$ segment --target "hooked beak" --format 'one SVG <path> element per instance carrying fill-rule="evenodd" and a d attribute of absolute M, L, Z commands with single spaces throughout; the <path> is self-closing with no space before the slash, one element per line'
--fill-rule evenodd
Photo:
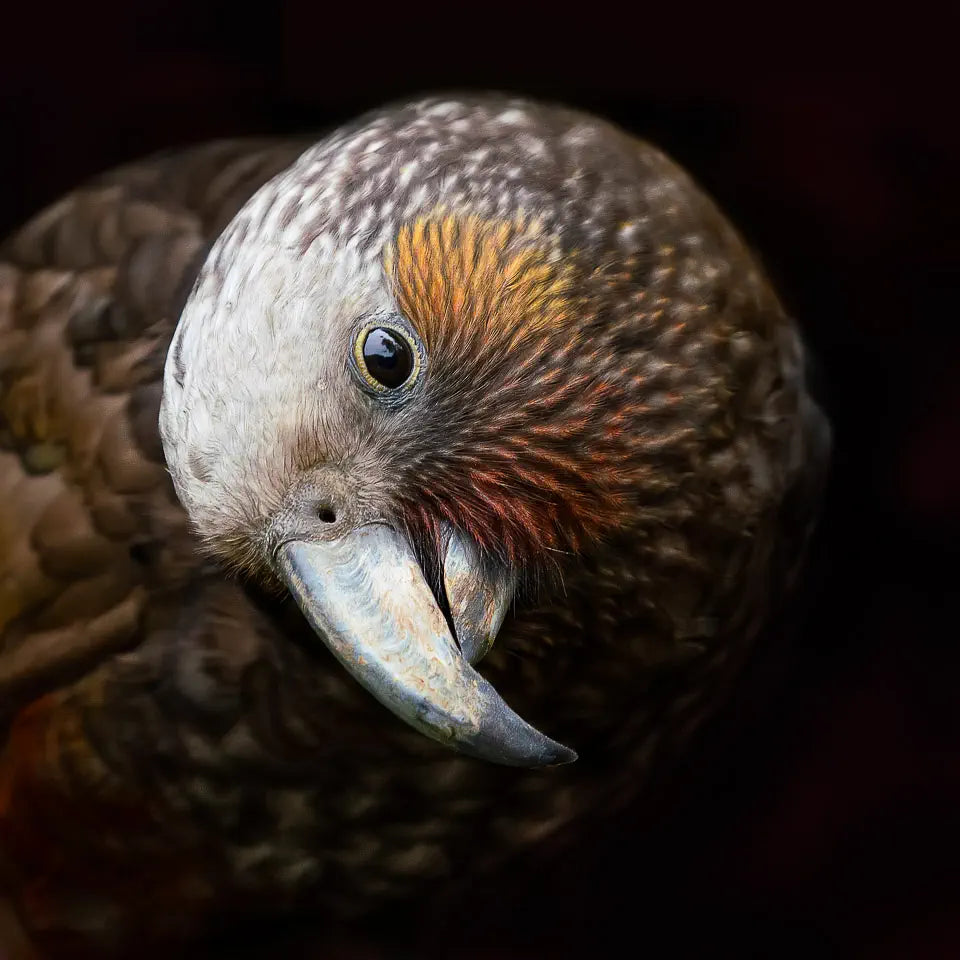
<path fill-rule="evenodd" d="M 533 728 L 509 708 L 492 686 L 471 667 L 490 649 L 514 594 L 514 577 L 485 571 L 474 544 L 454 532 L 449 537 L 444 563 L 444 583 L 460 650 L 407 541 L 385 523 L 373 523 L 356 528 L 329 542 L 297 540 L 283 544 L 277 556 L 278 571 L 313 629 L 352 676 L 384 705 L 421 733 L 467 754 L 493 762 L 520 767 L 534 767 L 574 761 L 577 754 Z"/>

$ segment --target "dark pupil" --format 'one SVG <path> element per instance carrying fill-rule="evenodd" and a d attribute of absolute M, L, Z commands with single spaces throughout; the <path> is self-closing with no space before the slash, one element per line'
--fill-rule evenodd
<path fill-rule="evenodd" d="M 413 368 L 413 359 L 410 347 L 403 338 L 384 328 L 375 328 L 368 333 L 363 345 L 363 358 L 368 371 L 378 382 L 389 388 L 400 387 L 409 377 Z"/>

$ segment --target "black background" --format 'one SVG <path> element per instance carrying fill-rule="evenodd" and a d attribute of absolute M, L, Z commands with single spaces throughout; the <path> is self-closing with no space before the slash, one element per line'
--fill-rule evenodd
<path fill-rule="evenodd" d="M 416 952 L 484 957 L 555 956 L 607 950 L 617 938 L 632 937 L 627 954 L 717 953 L 730 946 L 743 956 L 823 955 L 889 957 L 960 957 L 960 710 L 958 704 L 957 540 L 960 533 L 960 253 L 957 114 L 946 51 L 937 50 L 932 34 L 955 35 L 945 22 L 924 39 L 908 39 L 896 21 L 882 38 L 857 20 L 838 31 L 834 13 L 781 12 L 781 21 L 703 22 L 694 10 L 624 15 L 611 9 L 496 11 L 491 8 L 393 9 L 389 22 L 373 7 L 331 10 L 290 2 L 257 11 L 230 5 L 148 2 L 133 7 L 117 2 L 71 10 L 26 5 L 4 13 L 0 62 L 0 227 L 5 232 L 87 176 L 159 148 L 222 135 L 319 131 L 378 103 L 429 89 L 500 88 L 563 100 L 600 112 L 667 149 L 713 193 L 761 254 L 818 358 L 824 396 L 835 428 L 835 465 L 821 530 L 813 551 L 799 639 L 759 710 L 745 710 L 734 742 L 663 819 L 642 829 L 628 817 L 609 824 L 582 850 L 519 891 L 508 885 L 479 895 L 474 915 L 425 932 Z M 369 955 L 394 955 L 382 933 Z"/>

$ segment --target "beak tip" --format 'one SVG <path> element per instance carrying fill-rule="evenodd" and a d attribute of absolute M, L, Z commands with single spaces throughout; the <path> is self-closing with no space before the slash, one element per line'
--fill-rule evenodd
<path fill-rule="evenodd" d="M 578 761 L 578 756 L 577 752 L 555 741 L 551 740 L 548 748 L 544 751 L 543 758 L 539 765 L 546 768 L 550 768 L 562 766 Z"/>
<path fill-rule="evenodd" d="M 562 766 L 576 761 L 579 755 L 573 750 L 543 734 L 513 714 L 514 721 L 502 727 L 500 734 L 493 737 L 487 732 L 476 739 L 461 741 L 457 748 L 480 759 L 509 766 L 533 769 Z"/>

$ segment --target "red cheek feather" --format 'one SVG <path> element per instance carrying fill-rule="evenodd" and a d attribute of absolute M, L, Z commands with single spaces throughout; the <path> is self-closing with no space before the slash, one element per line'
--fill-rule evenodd
<path fill-rule="evenodd" d="M 578 552 L 593 540 L 598 540 L 622 518 L 626 505 L 625 495 L 612 489 L 607 493 L 592 483 L 574 484 L 548 472 L 514 466 L 503 472 L 487 470 L 474 472 L 454 489 L 423 488 L 403 505 L 406 524 L 427 541 L 435 544 L 438 556 L 442 548 L 442 520 L 468 533 L 480 546 L 483 551 L 512 563 L 525 566 L 552 565 L 551 551 Z M 617 473 L 592 462 L 591 475 L 596 479 L 609 480 Z"/>

